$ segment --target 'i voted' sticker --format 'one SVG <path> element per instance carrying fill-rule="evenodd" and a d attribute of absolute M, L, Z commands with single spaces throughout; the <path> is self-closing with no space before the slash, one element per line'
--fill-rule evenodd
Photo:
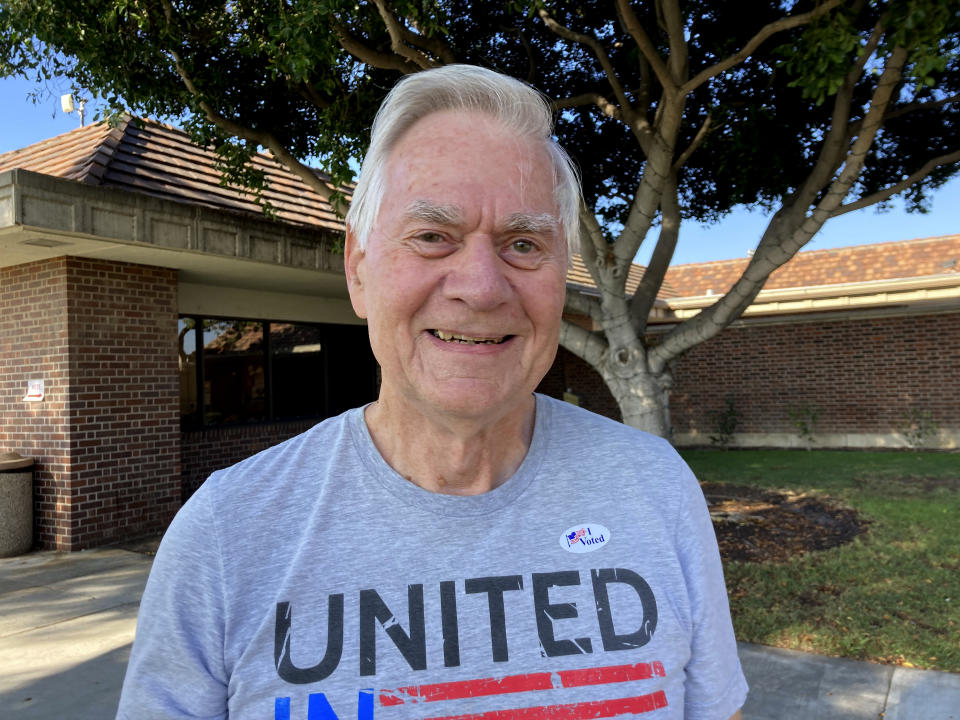
<path fill-rule="evenodd" d="M 585 553 L 594 551 L 599 549 L 610 541 L 610 530 L 599 523 L 585 523 L 568 528 L 560 538 L 560 544 L 563 549 L 573 553 Z"/>

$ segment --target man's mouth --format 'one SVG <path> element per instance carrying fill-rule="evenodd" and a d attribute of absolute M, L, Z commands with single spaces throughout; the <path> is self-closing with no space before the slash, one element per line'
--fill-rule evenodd
<path fill-rule="evenodd" d="M 497 337 L 479 337 L 445 332 L 441 330 L 432 329 L 429 332 L 435 337 L 445 342 L 465 344 L 499 344 L 513 337 L 508 335 Z"/>

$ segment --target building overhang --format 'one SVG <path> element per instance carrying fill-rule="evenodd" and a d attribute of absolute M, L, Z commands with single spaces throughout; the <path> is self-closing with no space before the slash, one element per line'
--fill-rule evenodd
<path fill-rule="evenodd" d="M 272 221 L 251 215 L 158 198 L 138 192 L 95 186 L 15 168 L 0 173 L 0 267 L 19 265 L 66 255 L 163 267 L 176 269 L 190 312 L 203 307 L 208 287 L 256 291 L 259 297 L 318 297 L 338 300 L 337 317 L 350 317 L 341 246 L 343 237 L 331 231 Z M 960 308 L 960 272 L 941 275 L 818 286 L 762 290 L 736 323 L 801 321 L 814 318 L 955 311 Z M 648 324 L 649 332 L 665 331 L 717 302 L 721 295 L 658 298 L 652 306 Z M 597 289 L 568 282 L 568 292 L 598 297 Z M 577 323 L 596 331 L 596 323 L 584 317 L 576 317 Z M 236 298 L 226 298 L 223 303 L 236 305 Z M 567 317 L 573 319 L 577 311 L 568 310 Z M 282 302 L 275 306 L 291 312 Z"/>
<path fill-rule="evenodd" d="M 951 312 L 960 311 L 960 272 L 939 275 L 804 287 L 762 290 L 754 301 L 731 326 L 785 323 Z M 695 316 L 721 299 L 722 295 L 712 294 L 702 296 L 657 298 L 651 308 L 646 330 L 651 333 L 662 333 Z M 601 331 L 601 325 L 571 307 L 564 315 L 567 319 L 591 331 Z M 576 292 L 589 297 L 599 298 L 599 292 L 594 288 L 568 285 L 568 292 Z"/>
<path fill-rule="evenodd" d="M 68 255 L 87 258 L 134 263 L 177 269 L 183 283 L 293 293 L 301 295 L 347 299 L 342 253 L 333 250 L 341 239 L 329 232 L 280 223 L 247 215 L 165 200 L 138 193 L 89 185 L 33 172 L 16 169 L 0 173 L 0 268 Z"/>
<path fill-rule="evenodd" d="M 960 308 L 960 273 L 880 280 L 816 286 L 762 290 L 741 316 L 742 320 L 796 317 L 806 314 L 878 312 L 896 310 L 900 312 L 934 312 Z M 717 302 L 722 297 L 714 294 L 695 297 L 671 298 L 666 301 L 667 311 L 659 321 L 674 323 L 689 319 Z"/>

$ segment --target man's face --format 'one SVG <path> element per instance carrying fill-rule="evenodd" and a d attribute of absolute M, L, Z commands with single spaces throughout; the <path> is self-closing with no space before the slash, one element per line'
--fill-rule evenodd
<path fill-rule="evenodd" d="M 530 395 L 549 368 L 555 356 L 565 291 L 566 248 L 553 197 L 553 170 L 546 150 L 538 143 L 514 138 L 489 116 L 446 111 L 430 115 L 415 123 L 395 147 L 386 166 L 386 192 L 364 254 L 357 250 L 351 233 L 347 235 L 346 262 L 351 299 L 358 316 L 367 318 L 373 351 L 382 367 L 381 400 L 424 415 L 495 420 L 530 406 Z"/>

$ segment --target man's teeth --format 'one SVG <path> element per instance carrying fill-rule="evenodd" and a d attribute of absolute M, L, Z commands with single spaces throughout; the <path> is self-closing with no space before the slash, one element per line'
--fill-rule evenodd
<path fill-rule="evenodd" d="M 446 342 L 456 342 L 464 344 L 498 344 L 503 342 L 508 336 L 504 336 L 497 338 L 486 338 L 461 335 L 449 333 L 439 330 L 431 330 L 432 334 L 436 337 Z"/>

